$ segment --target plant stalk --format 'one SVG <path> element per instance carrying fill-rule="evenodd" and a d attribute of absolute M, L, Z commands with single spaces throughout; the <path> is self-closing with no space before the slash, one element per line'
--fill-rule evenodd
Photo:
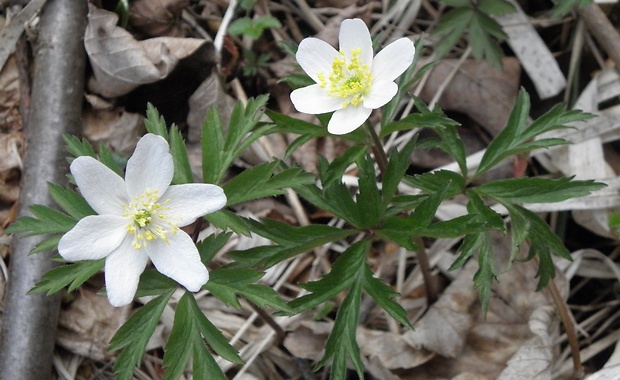
<path fill-rule="evenodd" d="M 583 379 L 585 375 L 584 368 L 581 362 L 580 352 L 578 340 L 571 313 L 561 296 L 554 280 L 551 280 L 548 285 L 547 288 L 556 306 L 559 315 L 567 335 L 568 342 L 570 347 L 574 371 L 573 377 L 576 379 Z"/>

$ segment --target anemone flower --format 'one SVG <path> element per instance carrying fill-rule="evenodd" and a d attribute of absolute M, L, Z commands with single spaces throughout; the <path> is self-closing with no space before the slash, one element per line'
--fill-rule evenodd
<path fill-rule="evenodd" d="M 373 58 L 372 42 L 369 30 L 361 19 L 347 19 L 342 22 L 339 37 L 340 50 L 337 51 L 325 41 L 315 38 L 307 38 L 301 41 L 295 57 L 303 70 L 317 83 L 291 92 L 291 99 L 296 109 L 300 112 L 311 114 L 320 114 L 334 111 L 327 128 L 330 133 L 339 135 L 351 132 L 363 124 L 371 114 L 372 110 L 383 106 L 396 95 L 398 88 L 394 80 L 404 72 L 412 63 L 415 52 L 413 42 L 407 38 L 401 38 L 389 44 Z"/>
<path fill-rule="evenodd" d="M 180 227 L 187 226 L 201 216 L 221 209 L 226 203 L 226 196 L 220 187 L 207 184 L 170 185 L 174 170 L 173 159 L 169 151 L 169 146 L 165 139 L 153 134 L 147 134 L 139 141 L 132 157 L 128 160 L 125 180 L 93 157 L 81 156 L 73 161 L 70 168 L 81 194 L 97 214 L 83 218 L 61 238 L 58 247 L 59 253 L 64 259 L 72 261 L 105 259 L 105 280 L 108 299 L 113 306 L 128 305 L 134 298 L 140 276 L 150 259 L 158 271 L 178 282 L 190 291 L 196 292 L 209 280 L 209 274 L 192 239 Z"/>

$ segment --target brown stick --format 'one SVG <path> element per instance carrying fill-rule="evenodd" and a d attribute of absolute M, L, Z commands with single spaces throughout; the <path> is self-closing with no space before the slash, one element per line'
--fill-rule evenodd
<path fill-rule="evenodd" d="M 47 182 L 66 183 L 67 162 L 62 135 L 66 133 L 76 133 L 79 129 L 84 83 L 85 56 L 82 38 L 86 25 L 87 0 L 48 0 L 41 13 L 39 36 L 36 47 L 33 89 L 20 198 L 20 216 L 29 215 L 28 206 L 39 204 L 50 206 L 54 204 L 47 187 Z M 60 298 L 60 294 L 53 296 L 26 294 L 54 264 L 51 252 L 28 255 L 34 246 L 46 238 L 45 236 L 14 236 L 10 260 L 8 291 L 5 299 L 2 332 L 0 339 L 0 379 L 50 379 Z"/>
<path fill-rule="evenodd" d="M 605 51 L 609 57 L 614 63 L 616 68 L 620 70 L 620 34 L 616 28 L 611 23 L 598 4 L 593 3 L 583 8 L 576 7 L 576 11 L 583 20 L 588 30 Z"/>
<path fill-rule="evenodd" d="M 547 288 L 556 306 L 559 315 L 567 335 L 568 342 L 570 347 L 574 370 L 573 377 L 575 379 L 583 379 L 585 375 L 583 366 L 581 362 L 580 352 L 578 340 L 576 332 L 571 315 L 570 311 L 561 296 L 554 280 L 551 280 L 548 285 Z"/>

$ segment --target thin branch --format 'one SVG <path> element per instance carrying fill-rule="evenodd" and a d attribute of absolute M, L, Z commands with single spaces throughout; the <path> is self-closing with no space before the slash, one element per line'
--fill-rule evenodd
<path fill-rule="evenodd" d="M 47 187 L 47 182 L 66 183 L 67 164 L 62 134 L 78 132 L 79 127 L 84 84 L 85 55 L 82 38 L 86 25 L 87 2 L 71 0 L 49 0 L 42 11 L 38 41 L 36 47 L 32 97 L 20 198 L 20 216 L 29 215 L 28 206 L 39 204 L 50 206 L 54 204 Z M 1 377 L 7 379 L 43 379 L 50 378 L 59 306 L 60 294 L 49 297 L 45 295 L 26 295 L 29 291 L 54 264 L 51 252 L 32 255 L 27 255 L 36 244 L 44 240 L 45 236 L 27 237 L 14 235 L 10 260 L 10 269 L 7 295 L 5 300 L 0 349 L 0 359 Z"/>

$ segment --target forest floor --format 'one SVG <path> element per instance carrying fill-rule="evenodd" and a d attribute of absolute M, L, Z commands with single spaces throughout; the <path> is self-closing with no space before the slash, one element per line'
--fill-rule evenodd
<path fill-rule="evenodd" d="M 606 196 L 580 198 L 561 208 L 537 209 L 572 253 L 573 261 L 557 260 L 556 284 L 574 316 L 582 364 L 590 379 L 620 379 L 620 249 L 617 231 L 609 227 L 608 218 L 620 204 L 616 177 L 620 171 L 620 78 L 612 49 L 620 51 L 617 35 L 601 32 L 608 25 L 620 25 L 620 4 L 586 5 L 602 11 L 593 15 L 579 9 L 555 17 L 551 1 L 526 0 L 512 1 L 518 11 L 494 17 L 508 37 L 497 45 L 504 56 L 493 63 L 476 56 L 480 43 L 464 34 L 448 52 L 438 59 L 435 48 L 441 41 L 434 32 L 443 16 L 459 1 L 415 0 L 373 1 L 345 0 L 131 0 L 126 27 L 117 25 L 114 0 L 92 0 L 85 39 L 87 63 L 81 134 L 95 145 L 102 144 L 121 157 L 129 157 L 143 133 L 147 103 L 153 104 L 169 124 L 177 124 L 186 140 L 198 174 L 200 130 L 207 109 L 214 107 L 225 120 L 235 102 L 268 93 L 268 109 L 311 122 L 315 116 L 297 113 L 290 99 L 291 87 L 280 79 L 292 73 L 302 73 L 290 52 L 304 38 L 314 35 L 336 46 L 341 20 L 359 17 L 367 23 L 378 47 L 403 36 L 416 42 L 419 68 L 433 61 L 434 66 L 408 91 L 460 123 L 458 129 L 472 161 L 503 128 L 521 87 L 531 95 L 531 117 L 535 119 L 560 102 L 599 116 L 589 130 L 575 129 L 571 147 L 533 153 L 530 157 L 518 157 L 486 175 L 484 181 L 528 175 L 574 176 L 578 179 L 596 179 L 611 184 Z M 410 331 L 395 322 L 373 303 L 364 303 L 357 335 L 369 379 L 571 379 L 574 359 L 548 290 L 536 291 L 536 261 L 518 262 L 495 283 L 488 313 L 483 314 L 472 280 L 477 264 L 474 259 L 459 271 L 448 271 L 460 243 L 459 239 L 429 239 L 425 243 L 439 300 L 428 306 L 422 275 L 415 258 L 386 243 L 383 253 L 369 258 L 376 275 L 400 293 L 400 300 L 416 330 Z M 201 308 L 239 351 L 246 364 L 217 361 L 228 377 L 236 379 L 316 379 L 329 377 L 329 367 L 312 373 L 333 323 L 329 313 L 319 317 L 308 312 L 292 318 L 275 318 L 287 335 L 280 337 L 247 302 L 239 311 L 204 293 Z M 137 306 L 114 308 L 98 292 L 103 285 L 103 276 L 96 276 L 76 291 L 63 294 L 52 367 L 58 379 L 113 379 L 114 355 L 106 350 L 110 338 Z M 15 54 L 9 55 L 0 72 L 0 224 L 5 228 L 15 220 L 20 192 L 26 136 L 29 83 L 37 22 L 31 17 Z M 327 246 L 271 268 L 261 281 L 286 295 L 300 289 L 297 283 L 312 280 L 332 265 L 336 251 Z M 330 216 L 292 197 L 279 197 L 250 202 L 233 211 L 251 218 L 273 218 L 293 224 L 334 222 Z M 174 296 L 156 330 L 135 379 L 163 379 L 162 348 L 170 331 L 175 303 Z M 335 137 L 323 137 L 300 146 L 290 161 L 314 173 L 321 155 L 330 161 L 341 155 L 348 146 Z M 281 159 L 294 136 L 271 135 L 234 163 L 239 172 L 274 156 Z M 454 166 L 450 158 L 439 150 L 419 150 L 411 156 L 410 174 Z M 0 300 L 8 290 L 11 262 L 11 237 L 0 230 Z M 215 266 L 227 263 L 226 251 L 270 243 L 259 237 L 235 236 L 214 259 Z M 498 267 L 503 269 L 510 253 L 510 238 L 498 234 L 493 241 Z M 3 20 L 11 20 L 21 8 L 0 0 Z M 230 22 L 242 18 L 279 21 L 241 28 Z M 448 216 L 453 210 L 448 202 L 438 210 Z M 330 305 L 337 311 L 341 297 Z M 135 52 L 130 60 L 122 52 Z M 397 144 L 396 136 L 386 144 Z M 420 139 L 430 137 L 422 130 Z M 114 38 L 113 44 L 100 41 Z"/>

